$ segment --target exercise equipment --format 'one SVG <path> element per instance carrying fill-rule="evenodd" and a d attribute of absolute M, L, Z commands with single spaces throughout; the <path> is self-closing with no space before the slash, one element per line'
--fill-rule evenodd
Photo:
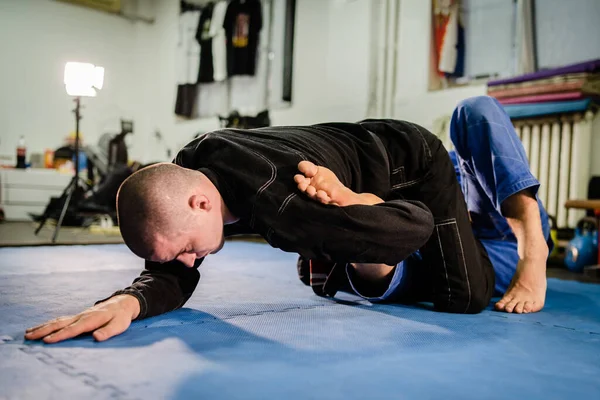
<path fill-rule="evenodd" d="M 590 199 L 584 200 L 574 199 L 572 200 L 568 200 L 565 204 L 565 208 L 571 208 L 588 210 L 590 212 L 595 216 L 597 222 L 596 224 L 597 228 L 600 228 L 600 199 Z M 600 277 L 600 265 L 596 264 L 584 268 L 584 273 L 591 276 L 596 276 Z M 597 263 L 600 262 L 600 246 L 598 246 L 598 243 L 600 243 L 600 229 L 597 229 L 597 258 Z"/>
<path fill-rule="evenodd" d="M 590 217 L 584 217 L 579 221 L 575 230 L 575 237 L 569 243 L 566 250 L 565 264 L 571 271 L 580 272 L 587 266 L 597 264 L 598 234 L 598 225 L 595 219 Z"/>

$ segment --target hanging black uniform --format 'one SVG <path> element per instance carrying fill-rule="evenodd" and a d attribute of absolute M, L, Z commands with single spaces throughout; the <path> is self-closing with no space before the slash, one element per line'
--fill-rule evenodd
<path fill-rule="evenodd" d="M 260 0 L 233 0 L 228 6 L 223 25 L 226 32 L 227 42 L 227 66 L 229 76 L 242 75 L 255 75 L 257 59 L 257 53 L 259 41 L 259 35 L 262 28 L 262 12 Z"/>

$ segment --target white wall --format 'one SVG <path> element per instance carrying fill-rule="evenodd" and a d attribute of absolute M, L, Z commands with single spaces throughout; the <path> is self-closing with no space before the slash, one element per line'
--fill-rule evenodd
<path fill-rule="evenodd" d="M 217 119 L 182 120 L 175 116 L 174 111 L 176 92 L 176 49 L 178 37 L 179 1 L 155 0 L 155 11 L 156 19 L 155 24 L 135 23 L 136 36 L 135 51 L 135 85 L 135 113 L 136 133 L 131 148 L 133 156 L 144 161 L 158 161 L 167 159 L 165 146 L 171 148 L 174 153 L 197 133 L 215 129 L 219 127 Z M 158 130 L 164 138 L 164 143 L 157 140 L 154 134 Z"/>
<path fill-rule="evenodd" d="M 293 101 L 290 108 L 271 110 L 272 123 L 276 125 L 306 124 L 330 121 L 356 121 L 367 117 L 372 27 L 371 9 L 373 0 L 297 0 L 294 52 Z M 394 115 L 383 116 L 407 119 L 431 129 L 434 118 L 451 113 L 457 102 L 467 97 L 485 94 L 485 85 L 433 92 L 428 91 L 430 24 L 430 0 L 401 0 L 398 72 Z M 217 128 L 214 119 L 180 122 L 175 122 L 172 111 L 175 93 L 173 56 L 176 37 L 177 4 L 159 1 L 156 12 L 158 19 L 155 25 L 138 25 L 139 48 L 147 47 L 147 64 L 155 64 L 144 72 L 149 76 L 139 76 L 145 94 L 139 98 L 152 103 L 141 107 L 138 125 L 150 133 L 155 128 L 168 135 L 173 147 L 182 146 L 196 131 Z M 148 154 L 161 154 L 160 146 L 151 140 L 146 144 Z M 148 108 L 153 110 L 151 118 L 144 114 Z M 152 75 L 161 77 L 153 82 Z"/>
<path fill-rule="evenodd" d="M 133 23 L 119 17 L 50 0 L 0 1 L 0 53 L 4 57 L 0 67 L 0 154 L 14 155 L 19 135 L 26 135 L 30 153 L 58 147 L 63 137 L 73 130 L 72 101 L 63 91 L 62 70 L 67 60 L 89 61 L 106 67 L 105 87 L 97 98 L 86 99 L 81 131 L 88 142 L 95 143 L 102 133 L 119 131 L 119 117 L 134 118 L 136 132 L 129 138 L 131 157 L 144 162 L 167 159 L 165 145 L 156 139 L 154 132 L 160 131 L 168 147 L 175 151 L 199 132 L 216 129 L 219 122 L 215 119 L 179 121 L 173 113 L 176 90 L 175 52 L 177 40 L 178 2 L 173 0 L 145 0 L 139 4 L 154 8 L 155 24 Z M 327 121 L 355 121 L 367 117 L 372 49 L 372 32 L 377 30 L 372 15 L 373 0 L 297 0 L 294 62 L 293 103 L 290 108 L 270 111 L 275 125 L 306 124 Z M 382 116 L 411 120 L 432 130 L 435 118 L 450 114 L 459 100 L 486 93 L 485 85 L 430 92 L 428 86 L 431 31 L 431 0 L 400 0 L 397 72 L 393 115 Z M 595 135 L 596 148 L 600 147 L 600 135 Z M 594 166 L 594 171 L 600 174 L 600 166 Z"/>
<path fill-rule="evenodd" d="M 131 52 L 134 42 L 133 24 L 110 15 L 52 1 L 20 0 L 21 1 L 0 1 L 0 52 L 2 59 L 0 66 L 0 153 L 14 156 L 19 135 L 25 136 L 30 152 L 42 152 L 46 148 L 54 149 L 62 144 L 64 137 L 74 130 L 73 101 L 66 93 L 62 82 L 64 65 L 68 61 L 87 61 L 105 66 L 107 71 L 105 87 L 100 97 L 84 101 L 84 110 L 81 130 L 85 139 L 95 140 L 99 132 L 118 130 L 118 116 L 131 116 L 134 93 L 129 90 L 129 69 L 133 61 Z"/>
<path fill-rule="evenodd" d="M 306 124 L 330 121 L 355 121 L 365 118 L 367 101 L 370 33 L 370 0 L 297 0 L 293 77 L 293 100 L 290 108 L 271 110 L 272 123 L 276 125 Z M 137 24 L 138 62 L 145 66 L 137 77 L 140 89 L 136 123 L 140 131 L 152 133 L 156 128 L 161 131 L 174 149 L 186 143 L 196 132 L 218 128 L 216 119 L 177 121 L 173 114 L 174 102 L 176 92 L 174 55 L 177 35 L 178 4 L 174 1 L 156 1 L 157 22 L 153 25 Z M 143 143 L 134 142 L 134 147 L 145 148 L 145 152 L 139 151 L 152 159 L 158 157 L 163 153 L 160 144 L 151 139 Z"/>
<path fill-rule="evenodd" d="M 305 124 L 329 121 L 357 121 L 366 117 L 369 70 L 370 20 L 370 0 L 297 0 L 294 52 L 293 83 L 293 106 L 286 110 L 273 110 L 273 123 L 281 125 L 294 124 Z"/>
<path fill-rule="evenodd" d="M 77 60 L 95 63 L 106 68 L 105 87 L 96 98 L 85 98 L 81 129 L 86 143 L 96 143 L 102 133 L 119 131 L 119 117 L 133 118 L 136 132 L 128 138 L 131 157 L 145 161 L 166 159 L 165 145 L 156 139 L 154 132 L 160 131 L 168 146 L 175 151 L 199 132 L 218 128 L 217 118 L 186 121 L 177 119 L 173 113 L 176 90 L 175 51 L 177 40 L 178 2 L 169 0 L 146 0 L 140 3 L 154 6 L 155 24 L 135 23 L 116 16 L 55 1 L 21 0 L 17 1 L 0 1 L 0 35 L 5 38 L 0 44 L 3 61 L 0 76 L 0 154 L 14 155 L 19 135 L 25 134 L 29 153 L 60 147 L 65 136 L 74 129 L 71 100 L 65 93 L 62 78 L 64 62 Z M 368 85 L 369 21 L 370 0 L 299 0 L 297 4 L 293 96 L 293 104 L 289 109 L 272 111 L 273 124 L 304 124 L 334 120 L 355 121 L 365 117 Z"/>
<path fill-rule="evenodd" d="M 216 128 L 219 124 L 214 120 L 206 121 L 178 122 L 173 112 L 175 93 L 175 49 L 177 38 L 178 2 L 157 0 L 154 5 L 158 16 L 155 24 L 134 23 L 120 17 L 77 6 L 49 0 L 21 0 L 17 1 L 0 1 L 0 50 L 3 60 L 0 66 L 0 154 L 13 156 L 20 135 L 25 135 L 29 154 L 59 147 L 67 135 L 74 130 L 72 100 L 65 92 L 62 80 L 64 64 L 68 61 L 80 61 L 91 62 L 106 67 L 105 86 L 96 98 L 85 98 L 81 131 L 86 143 L 95 144 L 102 133 L 119 131 L 119 118 L 134 118 L 136 132 L 129 138 L 131 157 L 145 161 L 167 158 L 164 146 L 155 139 L 154 131 L 159 130 L 171 147 L 179 146 L 199 131 Z M 144 4 L 152 6 L 151 0 L 145 0 Z"/>
<path fill-rule="evenodd" d="M 431 129 L 434 120 L 441 116 L 451 114 L 457 103 L 461 100 L 469 97 L 486 94 L 486 85 L 478 85 L 435 91 L 428 91 L 432 34 L 431 36 L 431 0 L 401 0 L 400 17 L 400 32 L 398 68 L 395 107 L 395 118 L 406 119 Z"/>

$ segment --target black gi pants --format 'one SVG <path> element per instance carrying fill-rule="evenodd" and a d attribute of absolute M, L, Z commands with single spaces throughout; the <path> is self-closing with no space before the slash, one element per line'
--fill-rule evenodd
<path fill-rule="evenodd" d="M 494 271 L 486 250 L 473 233 L 464 197 L 447 150 L 436 136 L 419 126 L 401 121 L 387 120 L 368 120 L 360 123 L 380 138 L 387 153 L 390 166 L 390 181 L 391 191 L 385 200 L 402 199 L 418 200 L 424 203 L 433 214 L 435 226 L 431 238 L 419 249 L 415 249 L 415 254 L 395 268 L 402 268 L 401 276 L 395 276 L 395 280 L 400 279 L 400 284 L 388 297 L 376 299 L 391 302 L 432 302 L 437 311 L 457 313 L 478 313 L 488 306 L 494 290 Z M 349 275 L 333 272 L 340 281 L 335 284 L 340 291 L 348 287 L 346 279 L 350 278 L 355 289 L 365 286 L 356 281 L 348 267 Z M 307 284 L 307 263 L 300 259 L 298 266 L 300 278 Z M 397 235 L 411 235 L 410 231 L 401 232 Z"/>

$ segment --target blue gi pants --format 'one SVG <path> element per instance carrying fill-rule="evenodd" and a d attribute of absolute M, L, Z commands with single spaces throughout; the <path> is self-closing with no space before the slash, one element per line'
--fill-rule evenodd
<path fill-rule="evenodd" d="M 472 220 L 472 228 L 476 237 L 482 242 L 487 251 L 495 271 L 495 293 L 501 295 L 506 291 L 514 274 L 518 260 L 517 241 L 501 211 L 502 202 L 512 195 L 526 189 L 536 196 L 540 183 L 531 173 L 524 149 L 520 140 L 516 134 L 510 119 L 498 101 L 490 97 L 480 96 L 462 101 L 454 111 L 451 123 L 451 139 L 455 148 L 450 155 L 455 167 Z M 552 247 L 548 214 L 538 197 L 543 232 L 551 249 Z"/>

